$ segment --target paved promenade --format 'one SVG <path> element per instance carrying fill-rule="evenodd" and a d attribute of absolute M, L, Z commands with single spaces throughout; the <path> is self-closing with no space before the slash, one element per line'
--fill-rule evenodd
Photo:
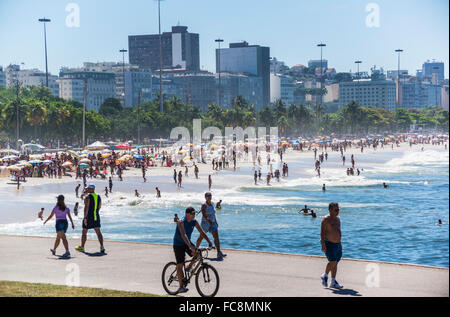
<path fill-rule="evenodd" d="M 230 297 L 237 296 L 248 297 L 281 296 L 310 297 L 337 296 L 342 297 L 365 296 L 449 296 L 449 270 L 445 268 L 438 268 L 410 265 L 343 259 L 340 263 L 337 279 L 344 289 L 336 290 L 326 288 L 321 285 L 320 278 L 326 263 L 326 258 L 321 257 L 235 250 L 224 250 L 227 256 L 223 262 L 211 261 L 220 274 L 220 289 L 217 296 Z M 79 268 L 80 286 L 142 292 L 166 295 L 161 283 L 161 272 L 166 263 L 174 260 L 172 247 L 167 245 L 105 241 L 107 254 L 102 256 L 98 253 L 99 245 L 97 241 L 87 241 L 85 254 L 73 250 L 80 240 L 69 240 L 72 259 L 61 259 L 51 255 L 49 249 L 53 246 L 54 238 L 7 236 L 0 235 L 0 280 L 47 283 L 65 285 L 73 273 L 73 267 Z M 190 290 L 185 296 L 199 296 L 195 288 L 194 282 L 188 286 Z M 61 244 L 56 253 L 60 255 L 65 251 Z M 209 256 L 214 259 L 216 252 L 212 251 Z"/>

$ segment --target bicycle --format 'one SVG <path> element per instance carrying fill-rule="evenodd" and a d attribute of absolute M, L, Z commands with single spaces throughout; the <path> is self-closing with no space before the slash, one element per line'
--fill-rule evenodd
<path fill-rule="evenodd" d="M 190 282 L 192 277 L 195 275 L 195 285 L 198 292 L 202 297 L 213 297 L 218 293 L 220 283 L 219 276 L 215 268 L 209 264 L 204 262 L 204 259 L 207 258 L 208 252 L 212 248 L 201 248 L 197 250 L 199 257 L 184 262 L 183 267 L 183 272 L 184 276 L 183 281 L 183 286 L 186 287 Z M 171 295 L 177 295 L 179 287 L 176 264 L 175 262 L 168 262 L 165 266 L 162 272 L 162 283 L 166 292 Z M 190 271 L 186 271 L 186 264 L 194 261 L 198 261 Z M 203 256 L 205 252 L 207 256 Z"/>

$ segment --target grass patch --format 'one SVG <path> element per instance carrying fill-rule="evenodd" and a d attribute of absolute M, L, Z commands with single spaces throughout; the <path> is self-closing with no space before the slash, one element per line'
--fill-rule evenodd
<path fill-rule="evenodd" d="M 137 292 L 133 292 L 110 290 L 97 288 L 77 287 L 71 287 L 58 285 L 35 283 L 0 281 L 0 297 L 159 297 L 161 296 Z"/>

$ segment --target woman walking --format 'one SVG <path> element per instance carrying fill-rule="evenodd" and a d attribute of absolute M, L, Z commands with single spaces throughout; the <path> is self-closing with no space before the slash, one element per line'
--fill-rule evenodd
<path fill-rule="evenodd" d="M 49 249 L 54 256 L 56 254 L 56 250 L 59 245 L 61 239 L 63 242 L 63 244 L 66 250 L 62 257 L 70 257 L 68 242 L 65 234 L 67 230 L 68 226 L 67 215 L 70 220 L 72 225 L 72 229 L 74 229 L 74 224 L 69 209 L 65 204 L 63 195 L 59 195 L 57 198 L 57 203 L 52 212 L 44 223 L 44 226 L 55 214 L 56 220 L 55 228 L 56 228 L 57 235 L 53 249 Z"/>

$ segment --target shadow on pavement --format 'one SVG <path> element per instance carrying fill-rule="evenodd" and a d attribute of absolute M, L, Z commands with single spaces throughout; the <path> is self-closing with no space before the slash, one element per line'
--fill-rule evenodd
<path fill-rule="evenodd" d="M 332 290 L 333 294 L 343 295 L 358 296 L 362 296 L 359 292 L 352 289 L 329 289 Z"/>
<path fill-rule="evenodd" d="M 92 253 L 84 251 L 83 253 L 82 251 L 82 253 L 91 257 L 100 257 L 105 256 L 107 255 L 106 251 L 105 253 L 99 252 Z"/>

